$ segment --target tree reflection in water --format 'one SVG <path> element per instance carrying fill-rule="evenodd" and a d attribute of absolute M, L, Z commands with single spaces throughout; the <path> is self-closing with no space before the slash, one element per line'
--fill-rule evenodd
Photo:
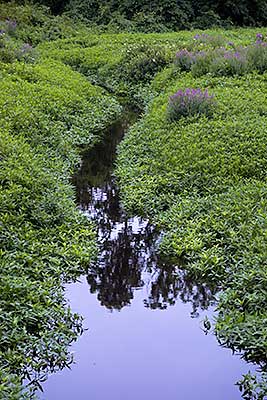
<path fill-rule="evenodd" d="M 77 190 L 77 201 L 82 212 L 97 223 L 99 250 L 97 262 L 89 267 L 87 278 L 91 293 L 96 293 L 101 304 L 111 310 L 115 309 L 119 310 L 131 303 L 135 290 L 146 288 L 147 295 L 143 304 L 150 309 L 165 309 L 169 306 L 175 304 L 178 299 L 184 302 L 192 303 L 192 316 L 197 316 L 200 309 L 206 309 L 215 302 L 216 288 L 210 288 L 207 284 L 194 282 L 186 272 L 176 266 L 165 263 L 157 257 L 156 251 L 161 236 L 148 221 L 139 217 L 128 218 L 120 205 L 118 191 L 112 173 L 112 169 L 116 154 L 116 147 L 132 118 L 132 114 L 127 114 L 127 118 L 122 122 L 115 124 L 105 136 L 104 140 L 84 155 L 82 165 L 78 173 L 74 176 L 73 180 Z"/>

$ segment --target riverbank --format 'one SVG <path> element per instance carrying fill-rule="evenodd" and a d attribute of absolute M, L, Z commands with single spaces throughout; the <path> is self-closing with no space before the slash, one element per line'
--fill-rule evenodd
<path fill-rule="evenodd" d="M 68 349 L 69 344 L 82 332 L 82 319 L 68 308 L 64 296 L 64 283 L 77 278 L 96 255 L 95 232 L 93 225 L 76 210 L 74 191 L 69 182 L 70 176 L 79 163 L 79 145 L 92 146 L 99 138 L 99 134 L 117 118 L 121 110 L 120 105 L 100 88 L 94 87 L 82 76 L 63 64 L 52 60 L 40 61 L 33 63 L 20 61 L 0 63 L 1 83 L 0 99 L 1 147 L 1 313 L 0 324 L 1 328 L 0 351 L 1 369 L 0 399 L 30 398 L 32 392 L 46 376 L 48 372 L 57 371 L 70 364 L 72 359 Z M 29 390 L 21 387 L 23 378 L 32 383 Z"/>
<path fill-rule="evenodd" d="M 120 146 L 116 173 L 119 178 L 123 202 L 129 212 L 147 216 L 165 233 L 160 250 L 162 254 L 190 272 L 193 279 L 202 279 L 220 284 L 224 292 L 220 295 L 218 307 L 219 313 L 215 327 L 215 332 L 220 343 L 237 351 L 242 351 L 246 360 L 257 362 L 266 370 L 266 332 L 267 310 L 266 240 L 266 150 L 267 144 L 265 132 L 267 128 L 265 87 L 267 72 L 230 76 L 222 69 L 219 75 L 204 72 L 201 77 L 195 77 L 192 72 L 182 72 L 174 65 L 157 76 L 152 86 L 159 94 L 149 106 L 149 112 L 129 133 Z M 199 114 L 180 118 L 176 121 L 169 120 L 170 95 L 184 93 L 189 88 L 206 90 L 214 97 L 215 111 L 211 117 Z"/>

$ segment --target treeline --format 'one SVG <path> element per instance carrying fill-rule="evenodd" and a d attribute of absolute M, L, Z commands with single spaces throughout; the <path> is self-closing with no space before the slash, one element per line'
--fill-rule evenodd
<path fill-rule="evenodd" d="M 33 1 L 50 7 L 53 13 L 61 13 L 66 11 L 73 17 L 81 17 L 91 22 L 103 25 L 115 25 L 123 29 L 130 30 L 135 29 L 143 31 L 158 31 L 197 28 L 207 28 L 213 26 L 219 26 L 228 27 L 233 25 L 244 26 L 262 26 L 267 24 L 267 0 L 261 0 L 185 0 L 125 0 L 123 1 L 115 0 L 34 0 Z"/>

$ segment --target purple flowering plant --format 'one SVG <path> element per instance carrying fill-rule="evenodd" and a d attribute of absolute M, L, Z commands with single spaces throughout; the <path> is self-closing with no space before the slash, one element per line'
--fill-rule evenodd
<path fill-rule="evenodd" d="M 190 70 L 192 66 L 195 61 L 195 55 L 194 53 L 187 50 L 187 49 L 183 49 L 176 53 L 175 61 L 175 65 L 183 71 L 190 71 Z"/>
<path fill-rule="evenodd" d="M 199 70 L 200 69 L 204 71 L 200 73 L 201 74 L 196 73 L 196 77 L 198 75 L 202 75 L 208 72 L 208 65 L 210 62 L 210 52 L 201 50 L 202 51 L 191 52 L 185 49 L 176 53 L 175 64 L 181 71 L 190 71 L 194 72 L 194 76 L 195 74 L 195 70 Z"/>
<path fill-rule="evenodd" d="M 265 47 L 266 45 L 267 47 L 267 35 L 265 36 L 261 33 L 260 32 L 256 34 L 256 40 L 255 44 L 261 46 Z"/>
<path fill-rule="evenodd" d="M 214 97 L 214 95 L 210 95 L 207 90 L 196 89 L 192 88 L 188 88 L 184 90 L 178 90 L 174 95 L 170 96 L 168 105 L 167 110 L 167 115 L 170 120 L 173 121 L 179 120 L 182 117 L 188 117 L 196 115 L 202 115 L 211 116 L 214 110 L 216 103 Z"/>
<path fill-rule="evenodd" d="M 256 36 L 256 40 L 263 40 L 263 34 L 261 33 L 257 33 Z"/>
<path fill-rule="evenodd" d="M 263 37 L 262 39 L 256 41 L 256 43 L 248 47 L 247 52 L 247 58 L 249 66 L 250 71 L 256 71 L 260 73 L 264 73 L 267 69 L 267 41 L 265 41 Z"/>
<path fill-rule="evenodd" d="M 211 36 L 205 33 L 201 33 L 203 34 L 197 34 L 194 36 L 194 40 L 199 40 L 197 41 L 205 42 L 209 40 L 210 40 Z"/>
<path fill-rule="evenodd" d="M 199 77 L 208 74 L 215 76 L 232 76 L 237 75 L 241 76 L 254 71 L 260 73 L 267 71 L 267 35 L 260 32 L 256 34 L 256 41 L 247 46 L 237 46 L 231 41 L 226 43 L 226 46 L 221 45 L 217 46 L 223 39 L 220 35 L 212 36 L 205 33 L 201 34 L 196 34 L 194 37 L 195 45 L 187 49 L 183 49 L 177 52 L 174 63 L 182 71 L 191 72 L 194 77 Z M 209 44 L 209 46 L 204 48 L 203 43 Z"/>

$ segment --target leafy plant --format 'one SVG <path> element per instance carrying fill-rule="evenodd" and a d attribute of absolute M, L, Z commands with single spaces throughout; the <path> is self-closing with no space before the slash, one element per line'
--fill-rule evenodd
<path fill-rule="evenodd" d="M 195 62 L 195 54 L 191 52 L 190 53 L 187 49 L 183 49 L 176 53 L 175 61 L 175 65 L 182 71 L 190 71 L 192 66 Z"/>
<path fill-rule="evenodd" d="M 266 374 L 267 373 L 263 374 L 263 378 L 260 382 L 256 379 L 258 378 L 250 373 L 243 375 L 243 379 L 240 379 L 236 384 L 239 388 L 240 392 L 242 392 L 242 398 L 245 400 L 264 400 L 267 388 L 267 378 Z"/>
<path fill-rule="evenodd" d="M 209 46 L 213 48 L 222 47 L 225 43 L 225 38 L 221 35 L 211 35 L 207 33 L 199 33 L 201 34 L 196 34 L 194 37 L 194 39 L 197 45 L 200 44 L 204 44 Z"/>
<path fill-rule="evenodd" d="M 200 89 L 189 89 L 180 90 L 170 97 L 169 100 L 167 112 L 168 118 L 172 121 L 178 120 L 182 117 L 186 117 L 204 114 L 202 115 L 211 116 L 215 105 L 214 97 L 213 95 L 209 95 L 207 90 L 203 91 Z"/>

